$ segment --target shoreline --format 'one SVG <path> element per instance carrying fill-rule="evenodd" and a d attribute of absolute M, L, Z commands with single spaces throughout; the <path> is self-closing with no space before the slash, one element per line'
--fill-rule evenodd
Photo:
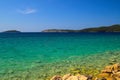
<path fill-rule="evenodd" d="M 26 80 L 50 80 L 54 75 L 58 75 L 62 76 L 71 72 L 73 73 L 74 72 L 78 72 L 82 74 L 83 75 L 91 75 L 95 76 L 102 70 L 103 70 L 104 67 L 108 65 L 114 64 L 120 62 L 119 56 L 120 57 L 118 50 L 117 52 L 108 52 L 100 54 L 93 54 L 87 57 L 86 56 L 82 57 L 76 56 L 70 57 L 70 58 L 59 62 L 59 61 L 57 62 L 49 63 L 41 65 L 41 63 L 37 63 L 38 65 L 39 66 L 34 67 L 31 69 L 29 69 L 25 71 L 17 71 L 19 72 L 12 71 L 12 70 L 0 77 L 0 80 L 23 80 L 21 79 Z M 94 60 L 97 58 L 99 60 Z M 108 57 L 105 57 L 106 56 Z"/>
<path fill-rule="evenodd" d="M 78 69 L 73 69 L 72 72 L 63 76 L 56 75 L 51 78 L 50 80 L 120 80 L 120 63 L 117 63 L 112 65 L 106 66 L 103 70 L 102 69 L 100 73 L 95 76 L 91 75 L 82 75 L 80 74 L 80 70 Z"/>

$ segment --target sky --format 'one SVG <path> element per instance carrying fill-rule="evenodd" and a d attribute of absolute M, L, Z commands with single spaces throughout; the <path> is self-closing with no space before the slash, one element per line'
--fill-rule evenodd
<path fill-rule="evenodd" d="M 18 30 L 24 32 L 39 32 L 46 29 L 81 29 L 90 27 L 107 26 L 115 24 L 120 24 L 120 0 L 0 0 L 0 31 L 11 30 Z"/>

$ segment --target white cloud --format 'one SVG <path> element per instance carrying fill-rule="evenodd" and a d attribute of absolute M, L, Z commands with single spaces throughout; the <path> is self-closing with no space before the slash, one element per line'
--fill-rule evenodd
<path fill-rule="evenodd" d="M 29 14 L 36 13 L 38 11 L 36 9 L 28 8 L 27 9 L 21 10 L 17 10 L 19 13 L 24 14 Z"/>

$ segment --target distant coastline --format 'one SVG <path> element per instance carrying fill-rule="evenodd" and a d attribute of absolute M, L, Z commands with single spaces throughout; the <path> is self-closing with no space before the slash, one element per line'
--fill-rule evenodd
<path fill-rule="evenodd" d="M 82 29 L 78 30 L 66 29 L 46 29 L 39 32 L 44 32 L 42 33 L 46 32 L 45 33 L 49 32 L 52 33 L 50 32 L 55 33 L 53 32 L 61 33 L 63 32 L 66 33 L 74 32 L 72 33 L 76 32 L 74 33 L 83 32 L 120 32 L 120 24 L 114 24 L 116 25 L 107 26 L 95 27 Z M 18 30 L 7 30 L 0 33 L 24 33 Z M 25 33 L 26 33 L 26 32 L 25 31 Z M 28 32 L 27 31 L 27 33 L 28 33 Z"/>
<path fill-rule="evenodd" d="M 63 29 L 48 29 L 41 31 L 44 32 L 120 32 L 120 24 L 115 24 L 117 25 L 105 26 L 100 27 L 88 28 L 79 30 L 75 30 Z"/>
<path fill-rule="evenodd" d="M 3 33 L 20 33 L 22 31 L 14 30 L 8 30 L 6 31 L 1 32 Z"/>

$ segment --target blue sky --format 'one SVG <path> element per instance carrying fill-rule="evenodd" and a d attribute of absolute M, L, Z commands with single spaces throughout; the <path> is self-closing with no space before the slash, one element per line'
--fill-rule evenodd
<path fill-rule="evenodd" d="M 80 29 L 84 28 L 91 27 L 105 26 L 115 24 L 120 24 L 120 0 L 0 0 L 0 31 L 3 31 L 13 29 L 19 30 L 25 32 L 38 32 L 45 29 L 54 29 L 52 28 L 59 29 Z"/>

